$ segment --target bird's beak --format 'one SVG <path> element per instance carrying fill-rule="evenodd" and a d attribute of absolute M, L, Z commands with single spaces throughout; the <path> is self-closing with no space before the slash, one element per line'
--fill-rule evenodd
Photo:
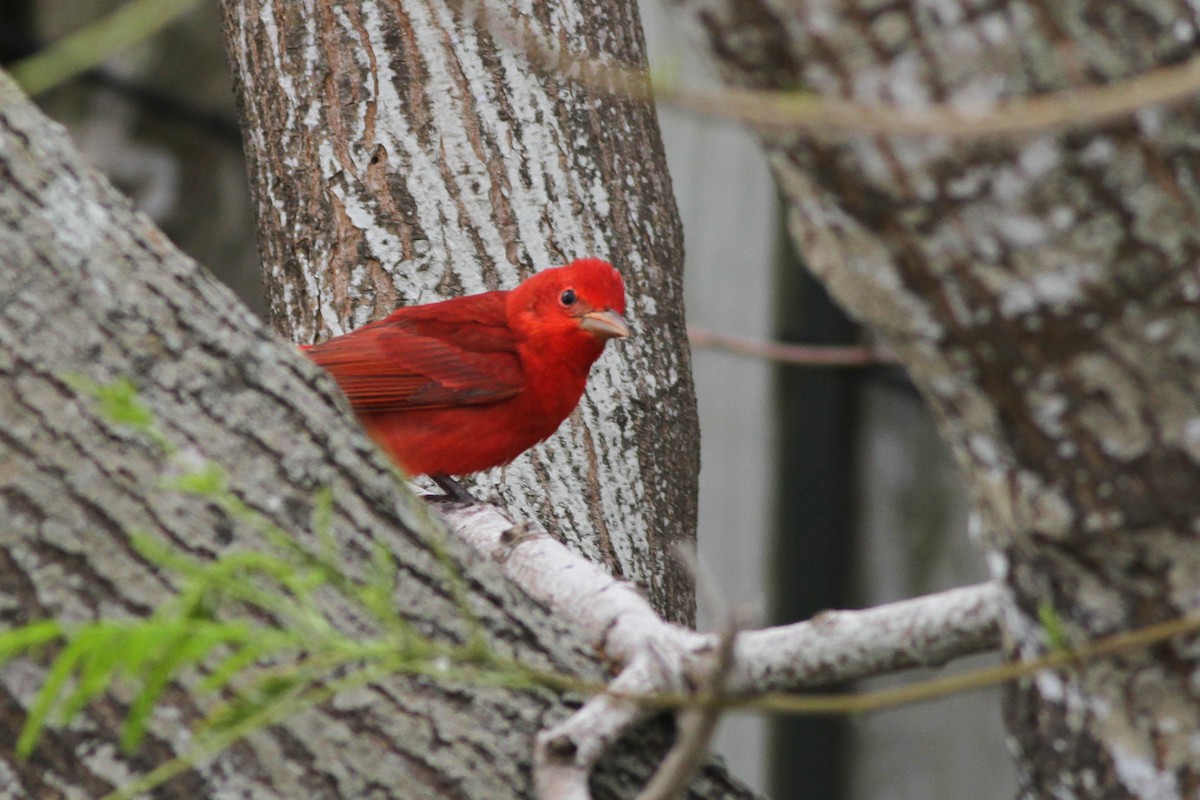
<path fill-rule="evenodd" d="M 630 330 L 621 316 L 615 312 L 610 310 L 594 311 L 583 315 L 580 321 L 580 325 L 583 329 L 602 341 L 614 338 L 623 338 L 630 335 Z"/>

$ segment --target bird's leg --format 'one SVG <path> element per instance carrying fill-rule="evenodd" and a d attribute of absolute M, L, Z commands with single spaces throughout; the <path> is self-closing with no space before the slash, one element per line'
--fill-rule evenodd
<path fill-rule="evenodd" d="M 474 503 L 480 503 L 480 501 L 471 494 L 456 481 L 448 475 L 443 473 L 430 473 L 429 477 L 445 494 L 446 499 L 457 502 Z"/>

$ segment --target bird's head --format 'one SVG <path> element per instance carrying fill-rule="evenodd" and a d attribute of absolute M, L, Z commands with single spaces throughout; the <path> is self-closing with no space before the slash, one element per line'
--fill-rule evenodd
<path fill-rule="evenodd" d="M 625 311 L 624 282 L 619 272 L 608 263 L 599 259 L 589 258 L 575 261 L 568 265 L 545 270 L 527 279 L 511 292 L 508 302 L 508 316 L 513 329 L 519 333 L 540 337 L 553 337 L 572 342 L 587 350 L 594 350 L 597 357 L 607 339 L 626 337 L 631 333 L 622 315 Z"/>

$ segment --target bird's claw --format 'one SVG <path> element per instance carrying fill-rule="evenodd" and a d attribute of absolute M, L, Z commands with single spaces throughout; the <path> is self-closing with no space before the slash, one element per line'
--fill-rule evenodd
<path fill-rule="evenodd" d="M 434 499 L 443 499 L 450 502 L 458 502 L 476 504 L 481 502 L 449 475 L 442 473 L 430 473 L 429 478 L 445 493 L 442 497 L 435 496 Z"/>

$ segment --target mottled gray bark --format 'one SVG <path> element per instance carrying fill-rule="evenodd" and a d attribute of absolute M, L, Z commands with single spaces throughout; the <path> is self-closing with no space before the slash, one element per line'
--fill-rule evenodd
<path fill-rule="evenodd" d="M 444 640 L 461 640 L 465 630 L 442 568 L 425 542 L 433 529 L 423 506 L 402 490 L 383 459 L 345 412 L 333 383 L 253 317 L 77 157 L 60 128 L 45 120 L 0 73 L 0 495 L 0 625 L 11 626 L 50 616 L 66 621 L 146 613 L 168 596 L 172 580 L 131 549 L 129 531 L 146 530 L 202 558 L 263 545 L 258 536 L 210 502 L 161 488 L 161 479 L 173 467 L 154 443 L 102 414 L 91 398 L 73 388 L 72 375 L 100 382 L 132 378 L 166 436 L 186 452 L 224 465 L 236 496 L 274 523 L 307 542 L 314 495 L 323 486 L 333 490 L 333 535 L 348 569 L 358 570 L 369 560 L 373 542 L 386 544 L 402 572 L 394 601 L 423 633 Z M 528 796 L 529 761 L 536 730 L 570 712 L 565 700 L 549 692 L 514 692 L 396 677 L 337 698 L 244 741 L 209 764 L 171 780 L 155 796 L 181 798 L 491 798 Z M 212 701 L 176 687 L 154 714 L 145 744 L 131 757 L 117 749 L 118 728 L 130 697 L 117 693 L 90 707 L 68 728 L 48 731 L 30 761 L 17 760 L 12 745 L 46 671 L 46 656 L 20 659 L 0 669 L 0 783 L 10 795 L 41 798 L 99 796 L 190 746 L 189 727 Z M 534 665 L 601 679 L 602 667 L 542 608 L 511 588 L 488 562 L 464 567 L 472 607 L 491 646 Z M 664 739 L 660 729 L 611 762 L 597 782 L 604 797 L 630 797 L 645 778 Z M 747 796 L 712 772 L 693 790 L 696 797 Z"/>
<path fill-rule="evenodd" d="M 433 1 L 285 4 L 261 0 L 225 0 L 226 25 L 244 122 L 273 322 L 298 341 L 310 341 L 359 326 L 405 304 L 514 285 L 535 271 L 588 255 L 604 256 L 623 271 L 634 337 L 609 348 L 594 370 L 582 406 L 544 446 L 472 481 L 481 496 L 499 496 L 507 507 L 536 516 L 578 552 L 645 586 L 656 607 L 672 619 L 686 621 L 694 615 L 691 582 L 672 552 L 674 543 L 695 541 L 698 429 L 682 310 L 682 238 L 654 113 L 649 104 L 610 96 L 571 80 L 546 53 L 644 64 L 644 45 L 634 0 L 532 2 L 525 13 L 479 2 Z"/>
<path fill-rule="evenodd" d="M 812 267 L 842 303 L 898 353 L 939 417 L 941 429 L 967 475 L 983 542 L 1009 593 L 1005 622 L 1012 656 L 1033 656 L 1047 647 L 1037 608 L 1052 607 L 1072 643 L 1193 611 L 1200 592 L 1200 316 L 1200 182 L 1197 177 L 1199 107 L 1193 102 L 1170 109 L 1147 109 L 1113 123 L 1013 140 L 852 134 L 838 139 L 769 132 L 762 137 L 787 203 L 790 228 Z M 1154 0 L 1124 3 L 952 2 L 938 4 L 796 3 L 789 0 L 676 0 L 731 85 L 765 89 L 803 89 L 827 97 L 918 111 L 935 101 L 983 111 L 1005 98 L 1113 82 L 1195 55 L 1200 23 L 1191 5 Z M 1196 749 L 1200 712 L 1195 688 L 1200 659 L 1194 638 L 1020 683 L 1009 692 L 1006 712 L 1026 795 L 1041 797 L 1193 797 L 1200 786 Z"/>

